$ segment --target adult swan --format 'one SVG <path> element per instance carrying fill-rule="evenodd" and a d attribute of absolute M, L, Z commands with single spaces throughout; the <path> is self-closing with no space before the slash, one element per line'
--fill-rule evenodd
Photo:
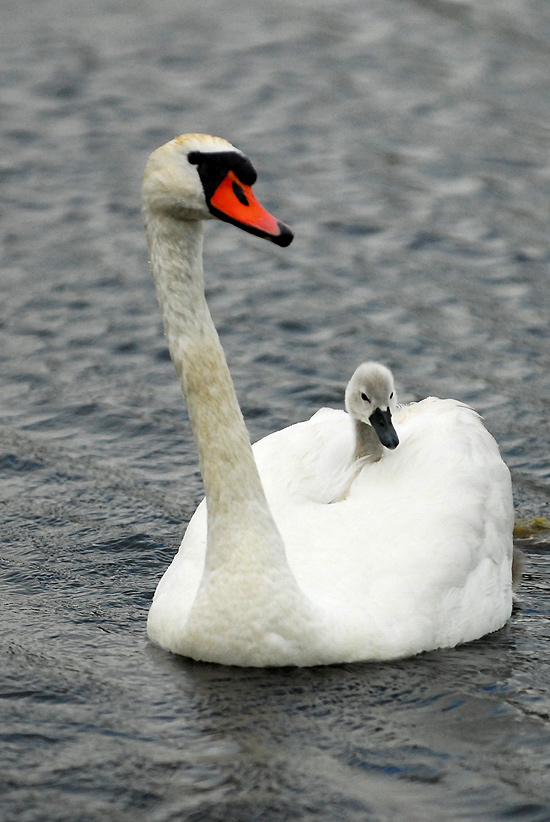
<path fill-rule="evenodd" d="M 346 412 L 323 410 L 309 420 L 266 437 L 252 449 L 224 355 L 205 300 L 202 264 L 203 221 L 215 216 L 284 247 L 292 241 L 291 231 L 262 208 L 250 189 L 257 176 L 249 160 L 226 140 L 191 133 L 176 138 L 154 152 L 147 163 L 143 188 L 143 209 L 152 269 L 171 356 L 181 383 L 198 448 L 206 499 L 190 522 L 179 552 L 158 585 L 148 618 L 148 636 L 165 649 L 199 660 L 242 666 L 310 665 L 395 658 L 469 641 L 502 627 L 511 613 L 512 504 L 510 478 L 496 444 L 473 411 L 452 400 L 425 400 L 395 415 L 399 446 L 360 470 L 343 497 L 334 502 L 334 481 L 354 454 L 354 426 Z"/>

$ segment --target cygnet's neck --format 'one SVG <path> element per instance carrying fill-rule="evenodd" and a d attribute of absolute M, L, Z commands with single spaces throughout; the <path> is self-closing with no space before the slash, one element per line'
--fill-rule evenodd
<path fill-rule="evenodd" d="M 359 419 L 354 419 L 355 435 L 355 442 L 354 461 L 362 459 L 367 463 L 374 463 L 381 459 L 383 455 L 384 449 L 372 425 L 365 423 Z"/>
<path fill-rule="evenodd" d="M 153 276 L 164 321 L 165 331 L 172 360 L 179 376 L 198 450 L 208 509 L 209 552 L 207 561 L 210 567 L 228 559 L 224 552 L 231 552 L 229 533 L 242 532 L 249 522 L 255 533 L 257 550 L 261 555 L 261 545 L 282 544 L 270 513 L 252 452 L 249 437 L 236 395 L 223 350 L 205 299 L 202 262 L 203 226 L 201 221 L 187 222 L 164 216 L 158 217 L 145 210 L 144 214 Z"/>

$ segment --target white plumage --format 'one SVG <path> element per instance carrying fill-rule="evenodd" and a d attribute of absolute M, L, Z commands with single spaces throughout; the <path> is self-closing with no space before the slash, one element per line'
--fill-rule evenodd
<path fill-rule="evenodd" d="M 511 563 L 513 518 L 509 472 L 500 457 L 496 444 L 473 410 L 454 401 L 431 398 L 399 409 L 393 419 L 401 444 L 376 463 L 365 465 L 350 487 L 346 499 L 328 503 L 339 492 L 354 450 L 353 426 L 347 413 L 324 408 L 309 420 L 270 435 L 253 446 L 267 500 L 284 543 L 289 566 L 302 592 L 333 622 L 326 643 L 328 654 L 281 661 L 297 664 L 392 658 L 466 642 L 502 627 L 511 612 Z M 193 517 L 179 551 L 156 591 L 157 620 L 163 609 L 167 621 L 174 619 L 174 635 L 167 646 L 177 650 L 179 637 L 203 576 L 206 547 L 206 506 L 204 501 Z M 258 619 L 251 606 L 249 620 Z"/>
<path fill-rule="evenodd" d="M 164 648 L 196 659 L 238 665 L 311 665 L 351 661 L 390 659 L 473 640 L 504 625 L 512 608 L 511 570 L 513 514 L 510 476 L 495 442 L 473 410 L 456 401 L 431 398 L 393 411 L 393 422 L 399 438 L 398 448 L 385 450 L 380 460 L 351 468 L 355 451 L 355 423 L 345 411 L 322 409 L 310 419 L 264 438 L 251 449 L 221 348 L 206 306 L 202 281 L 202 220 L 209 218 L 209 190 L 202 194 L 203 175 L 187 159 L 199 144 L 205 152 L 234 151 L 230 144 L 203 135 L 186 135 L 153 153 L 144 183 L 144 211 L 153 269 L 172 357 L 181 380 L 198 446 L 208 505 L 201 503 L 190 523 L 178 553 L 158 585 L 148 619 L 148 635 Z"/>

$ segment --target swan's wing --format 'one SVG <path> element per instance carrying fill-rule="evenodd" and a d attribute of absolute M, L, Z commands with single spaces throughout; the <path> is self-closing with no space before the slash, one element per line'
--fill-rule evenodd
<path fill-rule="evenodd" d="M 401 444 L 375 464 L 366 464 L 352 484 L 345 500 L 330 505 L 292 494 L 284 506 L 279 503 L 275 517 L 283 537 L 290 565 L 303 590 L 350 630 L 344 633 L 351 643 L 363 644 L 371 656 L 398 656 L 472 640 L 504 625 L 511 611 L 511 567 L 513 512 L 510 476 L 495 442 L 475 412 L 458 402 L 431 398 L 401 410 L 394 418 Z"/>
<path fill-rule="evenodd" d="M 345 411 L 322 408 L 308 420 L 291 426 L 274 433 L 257 442 L 253 447 L 254 454 L 272 511 L 286 505 L 290 496 L 320 503 L 328 503 L 338 496 L 346 482 L 347 473 L 352 461 L 354 449 L 354 431 L 352 421 Z"/>

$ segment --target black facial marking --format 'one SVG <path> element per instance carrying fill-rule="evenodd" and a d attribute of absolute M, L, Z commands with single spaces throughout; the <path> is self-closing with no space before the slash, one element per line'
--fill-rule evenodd
<path fill-rule="evenodd" d="M 292 242 L 293 234 L 289 227 L 278 221 L 279 234 L 273 235 L 251 225 L 246 225 L 214 207 L 211 202 L 212 197 L 229 172 L 233 171 L 238 180 L 233 182 L 233 191 L 238 200 L 244 205 L 250 205 L 240 184 L 247 186 L 252 186 L 258 177 L 250 160 L 236 151 L 210 152 L 193 151 L 188 154 L 189 163 L 196 165 L 205 196 L 207 205 L 211 214 L 252 234 L 269 240 L 280 247 L 286 247 Z"/>
<path fill-rule="evenodd" d="M 232 188 L 234 193 L 236 197 L 243 205 L 248 206 L 249 202 L 246 196 L 242 187 L 238 183 L 234 181 L 232 184 Z"/>
<path fill-rule="evenodd" d="M 235 151 L 211 152 L 192 151 L 188 155 L 188 161 L 197 167 L 208 204 L 210 199 L 220 184 L 225 178 L 231 169 L 239 179 L 244 185 L 253 185 L 257 178 L 256 171 L 248 158 Z"/>

